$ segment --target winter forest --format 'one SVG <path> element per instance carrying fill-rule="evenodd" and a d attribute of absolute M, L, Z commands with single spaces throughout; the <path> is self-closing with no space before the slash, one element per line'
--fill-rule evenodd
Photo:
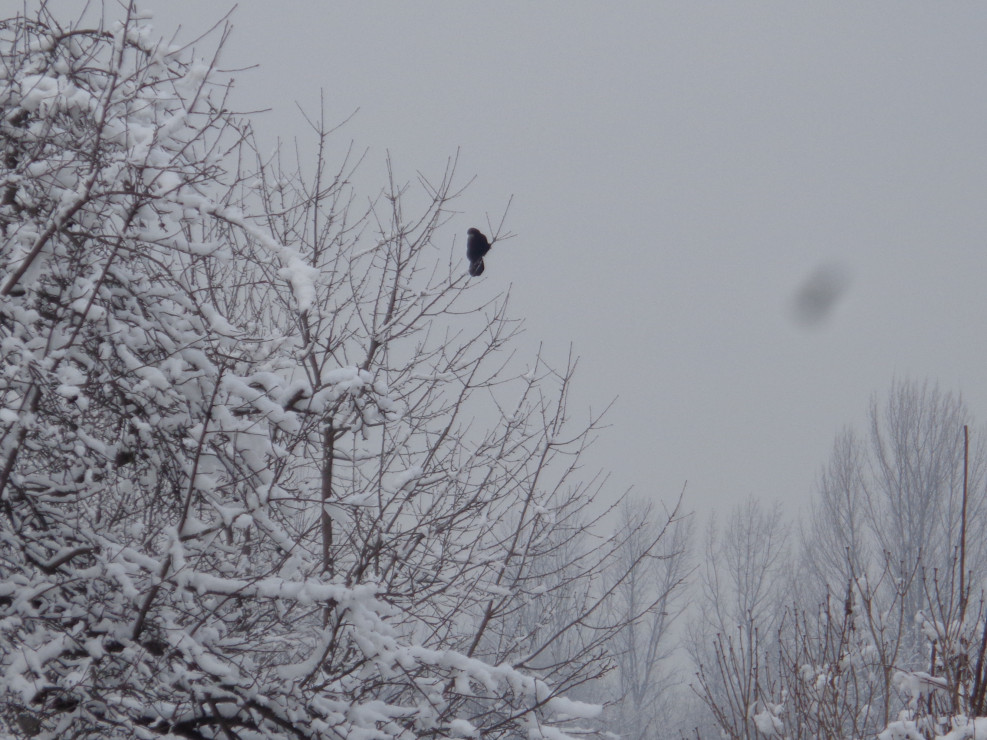
<path fill-rule="evenodd" d="M 987 734 L 987 519 L 987 446 L 961 398 L 929 381 L 901 380 L 875 393 L 865 429 L 846 428 L 826 451 L 808 517 L 753 498 L 706 521 L 689 514 L 687 490 L 676 500 L 615 491 L 583 458 L 604 423 L 571 406 L 576 359 L 522 355 L 508 296 L 477 300 L 450 222 L 462 185 L 454 158 L 436 174 L 400 182 L 388 161 L 380 190 L 362 193 L 351 183 L 355 169 L 375 166 L 354 155 L 334 162 L 326 117 L 309 117 L 318 160 L 301 162 L 290 145 L 271 153 L 258 145 L 249 117 L 228 110 L 229 76 L 216 67 L 226 29 L 207 33 L 213 56 L 163 42 L 136 6 L 112 6 L 101 19 L 60 17 L 52 4 L 0 22 L 0 736 L 14 738 L 391 739 L 424 738 L 654 738 L 958 740 Z"/>

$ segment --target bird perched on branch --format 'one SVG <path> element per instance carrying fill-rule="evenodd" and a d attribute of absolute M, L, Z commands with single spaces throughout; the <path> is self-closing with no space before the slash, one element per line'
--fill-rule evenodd
<path fill-rule="evenodd" d="M 469 273 L 472 276 L 480 276 L 484 270 L 484 264 L 483 257 L 487 254 L 491 247 L 485 235 L 475 228 L 470 228 L 467 232 L 467 258 L 470 262 Z"/>

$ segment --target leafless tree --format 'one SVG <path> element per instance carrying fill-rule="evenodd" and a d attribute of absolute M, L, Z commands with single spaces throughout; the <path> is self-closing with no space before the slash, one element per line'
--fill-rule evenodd
<path fill-rule="evenodd" d="M 923 560 L 928 563 L 947 563 L 959 539 L 964 478 L 963 430 L 971 419 L 961 398 L 929 383 L 895 383 L 882 407 L 874 400 L 871 410 L 871 430 L 867 500 L 873 536 L 881 550 L 889 553 L 896 562 L 911 563 Z M 968 473 L 968 483 L 975 492 L 983 489 L 985 456 L 982 442 L 974 440 Z M 969 525 L 983 530 L 985 511 L 982 496 L 977 496 L 967 513 Z M 980 569 L 985 565 L 982 545 L 967 551 L 969 565 Z"/>
<path fill-rule="evenodd" d="M 658 512 L 653 504 L 642 499 L 626 500 L 619 512 L 618 531 L 634 533 L 622 544 L 620 569 L 615 575 L 619 583 L 608 606 L 625 625 L 610 642 L 615 659 L 615 669 L 609 684 L 612 700 L 608 713 L 610 729 L 628 740 L 645 740 L 668 733 L 677 718 L 674 704 L 683 695 L 684 683 L 681 678 L 685 655 L 674 655 L 680 643 L 680 618 L 687 606 L 686 580 L 691 570 L 691 544 L 694 520 Z M 646 567 L 635 567 L 642 560 Z"/>
<path fill-rule="evenodd" d="M 806 603 L 811 603 L 821 596 L 827 599 L 831 588 L 837 584 L 849 582 L 855 574 L 866 574 L 866 566 L 874 561 L 873 552 L 875 548 L 871 535 L 866 486 L 866 462 L 864 448 L 852 429 L 844 429 L 836 438 L 828 463 L 821 472 L 808 521 L 804 524 L 801 539 L 805 545 L 802 552 L 802 566 L 807 577 L 796 583 Z"/>
<path fill-rule="evenodd" d="M 702 597 L 696 606 L 689 648 L 697 670 L 694 688 L 713 715 L 719 732 L 729 738 L 756 738 L 763 718 L 772 717 L 779 696 L 776 637 L 790 592 L 788 529 L 779 508 L 766 509 L 752 498 L 733 510 L 721 531 L 712 520 L 706 538 L 706 556 L 701 573 Z"/>
<path fill-rule="evenodd" d="M 815 577 L 801 585 L 816 592 L 808 599 L 865 575 L 872 586 L 879 578 L 890 589 L 886 594 L 872 593 L 873 598 L 891 603 L 900 597 L 893 577 L 880 578 L 888 569 L 899 578 L 908 578 L 912 588 L 903 596 L 905 652 L 897 657 L 901 668 L 918 668 L 924 664 L 924 638 L 912 621 L 919 611 L 928 608 L 923 578 L 909 578 L 918 569 L 920 575 L 951 567 L 960 537 L 964 481 L 972 492 L 964 518 L 971 532 L 987 532 L 987 511 L 983 497 L 985 452 L 983 442 L 973 437 L 965 479 L 963 432 L 970 415 L 960 398 L 928 383 L 895 382 L 883 404 L 874 397 L 869 414 L 870 435 L 864 440 L 847 430 L 838 437 L 829 462 L 820 479 L 811 525 L 804 538 L 807 573 Z M 983 537 L 969 538 L 964 555 L 967 569 L 980 574 L 987 564 Z"/>

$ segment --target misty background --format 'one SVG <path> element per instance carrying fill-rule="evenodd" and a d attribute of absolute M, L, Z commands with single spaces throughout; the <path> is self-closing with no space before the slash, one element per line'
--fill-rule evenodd
<path fill-rule="evenodd" d="M 987 119 L 987 5 L 898 2 L 793 4 L 780 2 L 720 3 L 379 3 L 243 0 L 228 17 L 233 28 L 219 67 L 240 70 L 230 105 L 242 111 L 270 110 L 252 117 L 262 142 L 297 140 L 303 154 L 314 143 L 301 111 L 318 118 L 321 94 L 327 121 L 343 123 L 330 145 L 337 157 L 366 155 L 358 177 L 369 195 L 384 183 L 388 150 L 400 181 L 438 175 L 457 151 L 460 183 L 476 178 L 456 203 L 460 214 L 445 229 L 448 250 L 464 253 L 466 228 L 496 226 L 511 201 L 505 227 L 518 236 L 494 246 L 477 290 L 494 293 L 510 285 L 513 313 L 525 317 L 529 346 L 561 364 L 571 349 L 581 360 L 572 412 L 600 411 L 616 396 L 607 431 L 586 460 L 611 471 L 613 488 L 671 501 L 688 480 L 685 506 L 703 513 L 748 497 L 785 502 L 791 513 L 807 501 L 837 433 L 846 423 L 863 427 L 872 394 L 884 396 L 895 378 L 938 381 L 943 389 L 961 393 L 977 419 L 985 417 L 984 276 L 987 272 L 987 150 L 984 126 Z M 158 32 L 186 44 L 226 16 L 232 2 L 144 1 Z M 65 3 L 61 17 L 71 20 L 82 3 Z"/>

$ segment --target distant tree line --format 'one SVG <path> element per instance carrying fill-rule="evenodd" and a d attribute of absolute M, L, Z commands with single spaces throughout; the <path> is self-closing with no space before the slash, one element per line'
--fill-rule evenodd
<path fill-rule="evenodd" d="M 866 435 L 847 429 L 837 436 L 830 458 L 821 473 L 809 518 L 797 529 L 785 524 L 780 511 L 752 501 L 735 511 L 721 531 L 711 531 L 701 581 L 703 598 L 690 642 L 696 669 L 694 687 L 708 711 L 694 713 L 692 737 L 766 738 L 896 738 L 973 737 L 976 717 L 984 717 L 987 688 L 987 618 L 984 587 L 987 582 L 987 521 L 984 434 L 973 427 L 963 400 L 931 383 L 895 382 L 885 399 L 872 401 Z"/>

